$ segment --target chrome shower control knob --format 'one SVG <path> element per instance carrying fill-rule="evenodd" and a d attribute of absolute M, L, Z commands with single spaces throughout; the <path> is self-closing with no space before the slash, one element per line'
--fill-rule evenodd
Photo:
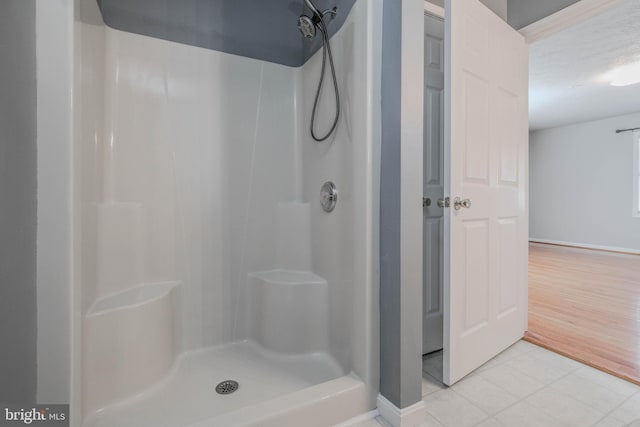
<path fill-rule="evenodd" d="M 322 186 L 320 191 L 321 203 L 322 208 L 325 212 L 329 212 L 333 211 L 336 205 L 338 196 L 337 188 L 333 182 L 327 180 Z"/>

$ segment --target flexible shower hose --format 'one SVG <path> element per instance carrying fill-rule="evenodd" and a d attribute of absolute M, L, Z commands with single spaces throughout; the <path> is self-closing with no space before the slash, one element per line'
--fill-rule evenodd
<path fill-rule="evenodd" d="M 337 126 L 340 113 L 340 100 L 338 86 L 330 44 L 324 19 L 321 16 L 320 21 L 320 30 L 323 36 L 323 57 L 322 61 L 321 74 L 318 85 L 313 106 L 310 128 L 311 135 L 314 140 L 320 142 L 325 141 L 333 133 Z M 333 123 L 327 134 L 319 138 L 315 133 L 314 128 L 317 107 L 324 79 L 327 54 L 328 54 L 332 75 L 336 102 L 336 111 Z"/>

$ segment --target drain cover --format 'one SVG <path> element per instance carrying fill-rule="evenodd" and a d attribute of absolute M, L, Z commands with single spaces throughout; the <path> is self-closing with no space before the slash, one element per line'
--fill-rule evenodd
<path fill-rule="evenodd" d="M 236 391 L 239 387 L 239 385 L 237 381 L 231 380 L 226 380 L 221 382 L 217 385 L 215 389 L 218 394 L 227 395 L 225 394 L 230 394 Z"/>

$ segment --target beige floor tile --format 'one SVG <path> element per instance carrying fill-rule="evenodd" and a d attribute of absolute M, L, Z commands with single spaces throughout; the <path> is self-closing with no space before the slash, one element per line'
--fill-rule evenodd
<path fill-rule="evenodd" d="M 627 400 L 621 405 L 609 414 L 623 422 L 628 424 L 638 420 L 640 420 L 640 394 L 636 394 Z"/>
<path fill-rule="evenodd" d="M 602 386 L 626 396 L 630 396 L 636 393 L 640 392 L 640 387 L 632 383 L 613 376 L 602 371 L 583 365 L 580 369 L 576 370 L 575 374 L 592 381 Z"/>
<path fill-rule="evenodd" d="M 492 415 L 504 409 L 517 401 L 518 399 L 500 387 L 490 382 L 479 375 L 473 375 L 462 380 L 450 388 L 461 395 L 487 413 L 487 414 Z"/>
<path fill-rule="evenodd" d="M 443 425 L 432 416 L 428 413 L 427 412 L 425 422 L 424 422 L 417 427 L 443 427 Z"/>
<path fill-rule="evenodd" d="M 490 418 L 480 423 L 473 427 L 509 427 L 497 419 L 495 418 Z"/>
<path fill-rule="evenodd" d="M 471 427 L 489 417 L 484 412 L 467 400 L 450 389 L 447 389 L 428 395 L 424 400 L 427 412 L 431 415 L 445 427 Z"/>
<path fill-rule="evenodd" d="M 541 411 L 563 422 L 568 426 L 579 427 L 591 426 L 600 420 L 606 414 L 596 410 L 589 406 L 572 398 L 565 394 L 548 387 L 546 387 L 526 399 L 525 402 L 537 408 Z"/>
<path fill-rule="evenodd" d="M 568 374 L 570 372 L 558 364 L 554 363 L 556 361 L 545 361 L 538 358 L 532 357 L 533 351 L 516 357 L 508 361 L 505 365 L 516 369 L 534 379 L 544 384 L 549 384 Z"/>
<path fill-rule="evenodd" d="M 524 402 L 520 402 L 503 411 L 494 417 L 508 427 L 567 427 L 565 424 L 558 420 L 539 410 L 539 409 Z"/>
<path fill-rule="evenodd" d="M 576 399 L 604 413 L 608 413 L 626 400 L 628 396 L 604 387 L 599 384 L 578 375 L 572 373 L 555 382 L 550 387 Z"/>
<path fill-rule="evenodd" d="M 432 377 L 427 374 L 423 374 L 422 381 L 422 396 L 423 398 L 428 395 L 435 392 L 442 390 L 446 388 L 441 382 Z"/>
<path fill-rule="evenodd" d="M 594 427 L 628 427 L 628 424 L 623 422 L 620 420 L 612 416 L 607 416 L 594 425 Z"/>
<path fill-rule="evenodd" d="M 500 387 L 517 398 L 520 399 L 532 394 L 543 387 L 544 384 L 532 378 L 513 367 L 503 364 L 478 373 L 479 376 Z"/>

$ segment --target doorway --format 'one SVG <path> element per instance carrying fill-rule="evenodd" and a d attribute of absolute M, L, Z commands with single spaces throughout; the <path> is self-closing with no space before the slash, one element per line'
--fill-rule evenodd
<path fill-rule="evenodd" d="M 424 108 L 423 187 L 423 258 L 423 370 L 442 383 L 443 353 L 443 298 L 444 202 L 444 80 L 445 76 L 444 63 L 444 18 L 434 12 L 424 11 Z"/>
<path fill-rule="evenodd" d="M 477 0 L 446 1 L 446 19 L 425 6 L 424 61 L 423 238 L 423 349 L 431 375 L 448 385 L 452 385 L 520 339 L 526 330 L 527 175 L 527 47 L 522 36 Z"/>
<path fill-rule="evenodd" d="M 633 70 L 640 66 L 640 47 L 631 42 L 639 37 L 640 4 L 635 0 L 623 0 L 616 2 L 600 2 L 602 7 L 586 16 L 588 9 L 577 4 L 558 17 L 549 16 L 547 23 L 553 20 L 555 30 L 535 39 L 530 48 L 530 176 L 529 329 L 526 337 L 529 341 L 640 385 L 640 327 L 637 320 L 640 307 L 640 224 L 637 201 L 638 169 L 637 135 L 634 131 L 640 124 L 640 112 L 637 101 L 640 96 L 639 73 Z M 596 202 L 581 206 L 587 198 Z M 540 29 L 546 25 L 544 20 L 536 24 Z M 588 59 L 582 54 L 589 51 Z"/>

